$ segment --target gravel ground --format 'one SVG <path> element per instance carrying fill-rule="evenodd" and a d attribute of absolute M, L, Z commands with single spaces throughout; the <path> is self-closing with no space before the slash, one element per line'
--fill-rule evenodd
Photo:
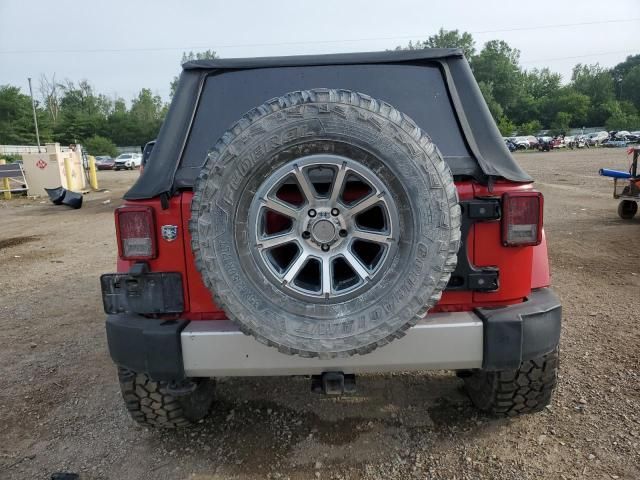
<path fill-rule="evenodd" d="M 477 413 L 461 390 L 461 381 L 448 372 L 360 376 L 357 395 L 336 399 L 311 395 L 308 380 L 295 378 L 232 379 L 219 381 L 218 400 L 212 416 L 196 428 L 175 432 L 152 431 L 135 425 L 126 414 L 106 347 L 97 276 L 114 269 L 115 247 L 112 211 L 126 188 L 135 178 L 136 172 L 100 172 L 100 182 L 111 191 L 87 195 L 84 208 L 76 212 L 38 200 L 0 201 L 0 364 L 0 479 L 46 479 L 55 471 L 79 472 L 82 479 L 310 479 L 439 479 L 640 478 L 640 336 L 637 324 L 640 307 L 640 218 L 627 222 L 618 219 L 609 181 L 596 175 L 598 167 L 626 167 L 628 160 L 622 149 L 521 154 L 516 158 L 535 178 L 546 199 L 546 221 L 554 283 L 565 307 L 561 351 L 561 378 L 552 406 L 541 414 L 510 420 L 494 420 Z"/>

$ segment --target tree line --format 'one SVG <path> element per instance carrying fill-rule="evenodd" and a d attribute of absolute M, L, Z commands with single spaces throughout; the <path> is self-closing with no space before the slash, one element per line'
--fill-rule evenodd
<path fill-rule="evenodd" d="M 143 88 L 128 108 L 123 98 L 111 99 L 95 91 L 86 79 L 76 84 L 71 81 L 59 83 L 43 76 L 40 80 L 39 91 L 40 95 L 36 103 L 36 108 L 41 144 L 54 141 L 62 144 L 81 143 L 87 147 L 91 153 L 113 155 L 117 153 L 115 146 L 142 145 L 156 136 L 167 110 L 167 106 L 158 95 L 153 95 L 150 89 Z M 36 143 L 33 121 L 31 99 L 17 87 L 9 85 L 0 86 L 0 144 L 19 145 Z"/>
<path fill-rule="evenodd" d="M 463 50 L 491 112 L 503 135 L 519 134 L 524 135 L 535 134 L 542 129 L 549 129 L 553 134 L 565 132 L 571 128 L 592 127 L 604 127 L 608 130 L 640 130 L 640 55 L 629 56 L 622 62 L 610 69 L 604 68 L 597 64 L 589 65 L 579 63 L 574 66 L 570 81 L 563 85 L 561 75 L 547 68 L 526 70 L 520 64 L 520 51 L 501 40 L 493 40 L 486 42 L 478 53 L 472 35 L 467 32 L 441 30 L 423 41 L 411 42 L 405 46 L 398 46 L 395 50 L 431 48 L 459 48 Z"/>
<path fill-rule="evenodd" d="M 93 155 L 117 155 L 116 146 L 141 146 L 156 137 L 169 105 L 147 88 L 142 88 L 129 107 L 123 98 L 111 98 L 97 92 L 86 79 L 76 83 L 69 80 L 57 81 L 54 74 L 51 78 L 43 75 L 35 83 L 36 111 L 41 143 L 58 142 L 62 144 L 80 143 Z M 16 86 L 2 85 L 0 89 L 0 145 L 36 145 L 31 98 Z M 216 58 L 216 52 L 210 50 L 196 53 L 183 53 L 182 62 L 197 59 Z M 177 84 L 177 76 L 171 83 L 172 96 Z"/>
<path fill-rule="evenodd" d="M 423 41 L 411 42 L 395 49 L 460 48 L 464 51 L 491 112 L 503 135 L 519 134 L 524 135 L 535 134 L 542 129 L 549 129 L 553 133 L 561 133 L 573 128 L 603 126 L 609 130 L 640 130 L 640 55 L 633 55 L 609 70 L 598 65 L 576 64 L 569 83 L 563 85 L 561 75 L 547 68 L 526 70 L 520 64 L 520 52 L 502 40 L 490 40 L 477 52 L 474 37 L 467 32 L 441 30 Z M 116 146 L 143 145 L 156 137 L 169 105 L 149 89 L 143 88 L 128 106 L 123 98 L 113 99 L 97 92 L 86 79 L 77 83 L 69 80 L 61 81 L 42 75 L 36 85 L 36 110 L 42 143 L 54 141 L 64 144 L 81 143 L 94 155 L 116 155 Z M 0 144 L 20 145 L 36 143 L 32 114 L 31 98 L 15 86 L 1 85 L 0 90 Z M 190 60 L 217 58 L 216 51 L 182 53 L 182 63 Z M 177 86 L 177 77 L 171 83 L 171 95 Z"/>

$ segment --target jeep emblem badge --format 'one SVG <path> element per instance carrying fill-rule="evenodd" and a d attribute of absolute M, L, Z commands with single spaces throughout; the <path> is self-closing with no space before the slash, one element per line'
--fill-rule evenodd
<path fill-rule="evenodd" d="M 174 225 L 162 225 L 161 228 L 161 234 L 163 239 L 169 242 L 173 241 L 177 238 L 178 226 Z"/>

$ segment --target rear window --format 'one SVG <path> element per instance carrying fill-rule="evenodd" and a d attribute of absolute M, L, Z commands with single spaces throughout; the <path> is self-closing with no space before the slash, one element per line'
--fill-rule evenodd
<path fill-rule="evenodd" d="M 132 158 L 132 155 L 128 154 L 123 154 L 119 156 L 118 159 L 128 159 Z"/>
<path fill-rule="evenodd" d="M 222 74 L 212 74 L 206 79 L 187 144 L 175 179 L 177 184 L 183 186 L 192 185 L 216 140 L 236 121 L 246 112 L 270 99 L 292 91 L 315 88 L 342 88 L 357 91 L 388 102 L 411 117 L 431 137 L 442 153 L 455 175 L 475 175 L 479 169 L 468 149 L 455 116 L 441 70 L 436 66 L 399 65 L 380 64 L 376 65 L 337 65 L 306 67 L 287 67 L 226 71 Z"/>

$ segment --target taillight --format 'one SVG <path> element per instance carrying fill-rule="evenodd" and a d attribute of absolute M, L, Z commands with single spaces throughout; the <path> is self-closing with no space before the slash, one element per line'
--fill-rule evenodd
<path fill-rule="evenodd" d="M 542 237 L 543 215 L 543 197 L 541 193 L 537 192 L 510 192 L 503 195 L 502 236 L 502 241 L 505 246 L 531 246 L 540 244 Z"/>
<path fill-rule="evenodd" d="M 155 227 L 152 207 L 142 206 L 124 206 L 115 210 L 116 226 L 116 230 L 118 241 L 119 257 L 125 260 L 148 260 L 156 257 L 156 250 Z"/>

